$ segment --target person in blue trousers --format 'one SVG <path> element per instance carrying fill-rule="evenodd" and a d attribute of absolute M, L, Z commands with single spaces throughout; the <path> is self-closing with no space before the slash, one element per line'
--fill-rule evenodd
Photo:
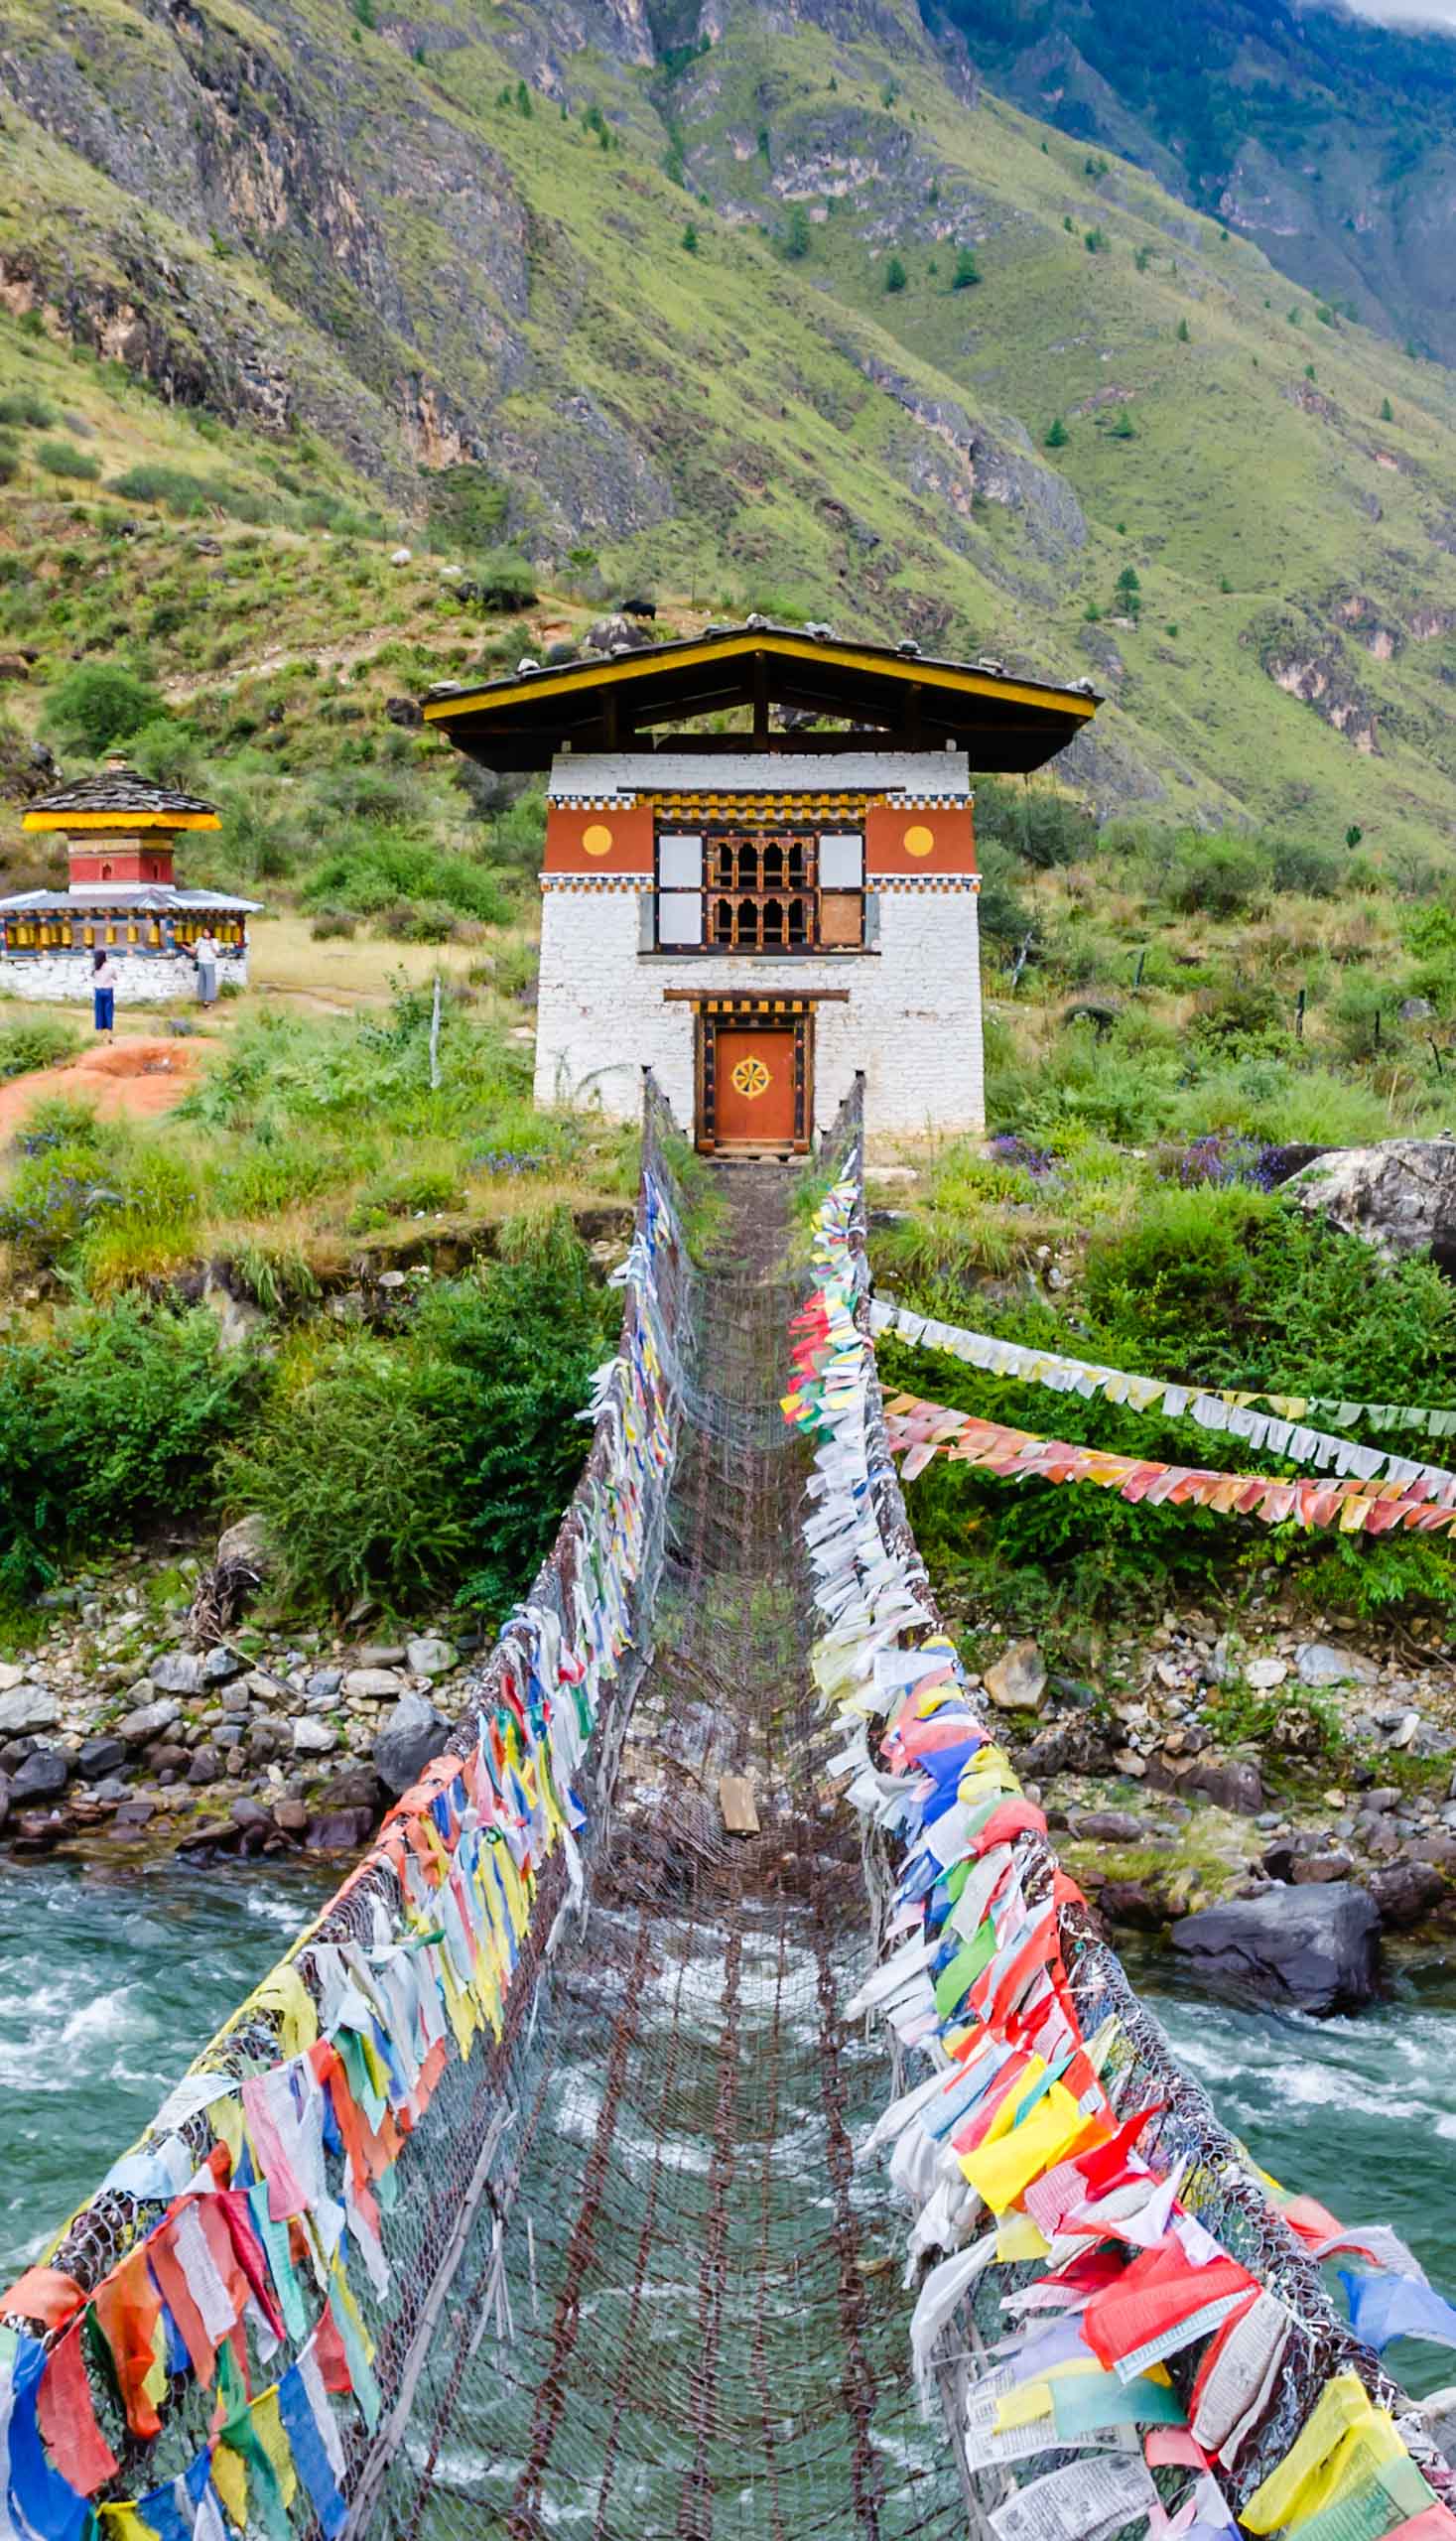
<path fill-rule="evenodd" d="M 114 1038 L 114 1006 L 117 982 L 117 969 L 108 952 L 97 950 L 93 954 L 92 982 L 94 1026 L 98 1033 Z"/>

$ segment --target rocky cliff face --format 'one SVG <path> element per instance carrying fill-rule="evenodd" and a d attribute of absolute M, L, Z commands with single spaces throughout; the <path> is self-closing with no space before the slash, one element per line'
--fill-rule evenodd
<path fill-rule="evenodd" d="M 714 600 L 833 614 L 1056 673 L 1081 671 L 1128 560 L 1147 594 L 1141 626 L 1119 631 L 1114 704 L 1081 755 L 1100 804 L 1163 800 L 1191 818 L 1318 802 L 1338 834 L 1373 813 L 1355 771 L 1379 756 L 1385 811 L 1429 829 L 1456 816 L 1440 741 L 1456 592 L 1456 432 L 1438 381 L 1306 306 L 1296 331 L 1268 265 L 1130 167 L 1097 159 L 1011 111 L 981 83 L 977 28 L 908 0 L 0 0 L 0 142 L 15 184 L 0 211 L 0 302 L 147 376 L 169 400 L 260 426 L 293 454 L 321 435 L 374 480 L 405 530 L 465 463 L 496 487 L 498 530 L 544 564 L 649 579 Z M 1087 83 L 1053 31 L 1037 77 Z"/>

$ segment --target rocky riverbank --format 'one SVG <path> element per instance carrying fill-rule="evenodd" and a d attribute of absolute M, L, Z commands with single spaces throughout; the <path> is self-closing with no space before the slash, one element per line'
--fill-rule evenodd
<path fill-rule="evenodd" d="M 204 1562 L 198 1553 L 162 1565 L 135 1553 L 41 1600 L 35 1637 L 0 1666 L 0 1841 L 21 1857 L 67 1848 L 131 1845 L 199 1856 L 350 1853 L 367 1841 L 382 1814 L 444 1744 L 465 1700 L 465 1674 L 479 1636 L 448 1637 L 435 1621 L 386 1635 L 366 1608 L 338 1632 L 241 1623 L 214 1638 L 190 1623 Z M 247 1553 L 247 1532 L 234 1530 L 218 1548 L 234 1564 Z"/>
<path fill-rule="evenodd" d="M 1017 1642 L 985 1667 L 981 1680 L 1028 1786 L 1038 1794 L 1066 1864 L 1110 1926 L 1172 1935 L 1182 1947 L 1204 1909 L 1232 1908 L 1256 1954 L 1258 1928 L 1272 1995 L 1279 1955 L 1294 1956 L 1294 1926 L 1320 1934 L 1346 1928 L 1356 1963 L 1363 1930 L 1375 1935 L 1456 1931 L 1456 1661 L 1435 1630 L 1384 1637 L 1345 1618 L 1324 1618 L 1302 1632 L 1265 1608 L 1235 1631 L 1202 1614 L 1167 1615 L 1143 1645 L 1108 1656 L 1094 1682 L 1049 1669 L 1035 1643 Z M 1329 1890 L 1327 1904 L 1302 1898 L 1297 1916 L 1287 1891 Z M 1283 1916 L 1265 1911 L 1284 1894 Z M 1205 1926 L 1212 1958 L 1219 1935 Z"/>

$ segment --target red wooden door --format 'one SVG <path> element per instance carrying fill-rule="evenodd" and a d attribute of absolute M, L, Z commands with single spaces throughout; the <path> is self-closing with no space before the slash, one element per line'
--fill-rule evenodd
<path fill-rule="evenodd" d="M 715 1111 L 714 1132 L 718 1145 L 792 1145 L 795 1130 L 795 1035 L 793 1029 L 736 1029 L 728 1027 L 717 1031 L 714 1073 Z"/>

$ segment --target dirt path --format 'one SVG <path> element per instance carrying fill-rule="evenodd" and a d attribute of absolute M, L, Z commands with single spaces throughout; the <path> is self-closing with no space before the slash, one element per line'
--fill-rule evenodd
<path fill-rule="evenodd" d="M 87 1049 L 73 1060 L 17 1077 L 0 1086 L 0 1144 L 11 1139 L 34 1105 L 43 1098 L 57 1096 L 89 1104 L 102 1119 L 154 1117 L 175 1108 L 195 1083 L 211 1044 L 197 1040 L 137 1036 Z"/>

